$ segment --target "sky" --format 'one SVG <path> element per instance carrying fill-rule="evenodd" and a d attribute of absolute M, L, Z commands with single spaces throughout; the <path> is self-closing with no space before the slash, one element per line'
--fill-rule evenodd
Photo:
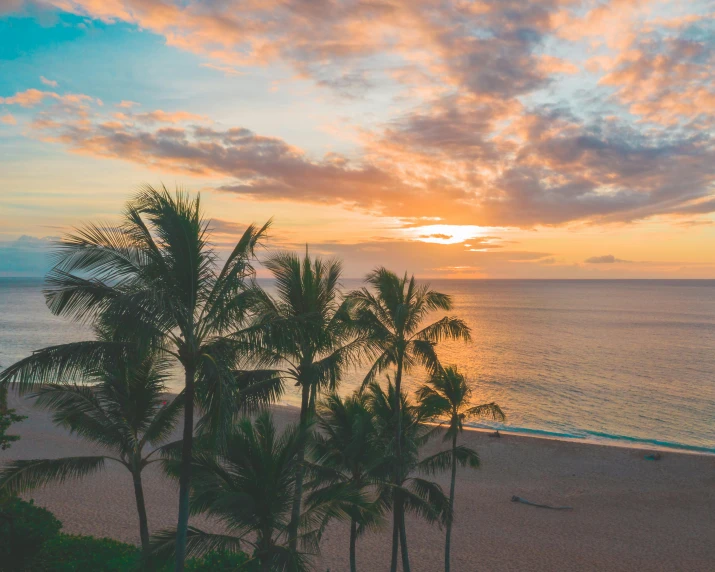
<path fill-rule="evenodd" d="M 248 223 L 274 219 L 269 248 L 299 250 L 343 258 L 346 277 L 360 277 L 377 264 L 431 278 L 715 278 L 715 11 L 711 0 L 156 0 L 0 0 L 0 276 L 34 276 L 45 272 L 53 240 L 87 222 L 117 224 L 123 205 L 143 183 L 200 192 L 217 249 L 228 249 Z"/>

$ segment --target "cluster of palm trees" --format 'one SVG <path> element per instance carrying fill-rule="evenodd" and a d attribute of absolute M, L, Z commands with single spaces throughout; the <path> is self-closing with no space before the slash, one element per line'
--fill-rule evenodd
<path fill-rule="evenodd" d="M 262 570 L 299 570 L 307 567 L 306 552 L 314 552 L 327 523 L 336 518 L 350 521 L 350 567 L 356 570 L 356 538 L 375 527 L 392 512 L 392 572 L 397 570 L 399 552 L 405 572 L 410 570 L 405 515 L 409 511 L 447 526 L 445 566 L 448 571 L 457 465 L 478 466 L 478 454 L 456 442 L 465 418 L 477 416 L 504 417 L 496 403 L 472 406 L 469 386 L 457 369 L 442 366 L 434 347 L 444 339 L 470 340 L 469 328 L 462 320 L 448 316 L 424 326 L 431 313 L 452 308 L 449 297 L 380 267 L 368 275 L 365 288 L 343 295 L 340 290 L 341 262 L 291 254 L 275 254 L 262 263 L 274 277 L 275 295 L 265 291 L 254 279 L 255 252 L 271 225 L 248 227 L 221 268 L 198 197 L 146 187 L 126 207 L 121 225 L 90 225 L 65 238 L 58 247 L 56 263 L 47 276 L 46 301 L 52 313 L 94 325 L 95 340 L 59 345 L 41 350 L 0 372 L 0 385 L 12 383 L 53 412 L 55 422 L 105 447 L 108 455 L 14 462 L 2 470 L 0 486 L 16 493 L 56 480 L 81 477 L 102 468 L 107 460 L 122 463 L 133 476 L 143 553 L 173 554 L 179 572 L 187 555 L 217 548 L 232 549 L 249 542 Z M 143 468 L 157 461 L 180 483 L 177 529 L 149 536 L 141 477 Z M 300 388 L 300 423 L 279 433 L 264 406 L 279 400 L 290 383 Z M 347 369 L 370 364 L 361 389 L 346 399 L 335 392 Z M 417 366 L 427 369 L 430 379 L 412 404 L 402 389 L 403 377 Z M 190 512 L 210 514 L 226 524 L 226 535 L 213 535 L 188 526 Z M 446 423 L 451 448 L 423 459 L 420 450 L 441 423 Z M 183 390 L 173 398 L 165 394 L 169 368 L 178 362 L 184 373 Z M 418 475 L 451 469 L 451 489 L 448 497 L 437 484 Z M 376 379 L 386 371 L 394 376 L 384 391 Z M 183 414 L 183 429 L 179 440 L 169 441 Z"/>

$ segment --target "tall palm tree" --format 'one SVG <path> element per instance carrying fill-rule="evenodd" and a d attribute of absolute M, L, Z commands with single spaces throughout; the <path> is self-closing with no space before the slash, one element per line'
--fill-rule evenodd
<path fill-rule="evenodd" d="M 419 403 L 424 415 L 433 420 L 440 420 L 448 426 L 444 436 L 445 441 L 451 441 L 450 455 L 445 455 L 434 463 L 435 467 L 444 468 L 444 463 L 449 463 L 451 469 L 450 492 L 449 498 L 450 514 L 453 514 L 457 465 L 468 466 L 475 468 L 479 466 L 479 458 L 475 450 L 457 444 L 458 436 L 464 429 L 463 424 L 467 419 L 488 418 L 502 422 L 506 418 L 499 405 L 493 402 L 477 405 L 471 405 L 473 390 L 455 366 L 449 366 L 435 374 L 417 392 Z M 453 520 L 451 517 L 446 524 L 445 559 L 445 572 L 450 572 L 451 533 Z"/>
<path fill-rule="evenodd" d="M 336 260 L 311 259 L 307 251 L 303 259 L 292 253 L 280 253 L 267 259 L 264 264 L 274 277 L 278 296 L 274 297 L 263 290 L 257 288 L 252 309 L 255 322 L 234 337 L 251 349 L 255 363 L 260 367 L 276 368 L 277 374 L 294 382 L 301 392 L 300 431 L 302 438 L 296 469 L 295 495 L 289 532 L 291 549 L 296 550 L 297 534 L 303 491 L 305 444 L 317 394 L 321 391 L 335 389 L 345 370 L 357 364 L 365 354 L 365 338 L 354 335 L 354 326 L 351 322 L 348 302 L 342 300 L 339 291 L 341 263 Z"/>
<path fill-rule="evenodd" d="M 228 530 L 228 535 L 211 534 L 192 527 L 189 532 L 188 555 L 197 556 L 211 550 L 239 550 L 245 543 L 252 547 L 255 560 L 259 562 L 261 570 L 268 572 L 309 570 L 308 554 L 290 549 L 289 541 L 292 537 L 290 526 L 294 492 L 296 487 L 295 472 L 299 462 L 298 453 L 303 441 L 299 428 L 290 425 L 281 435 L 277 432 L 269 412 L 263 411 L 252 424 L 249 418 L 242 419 L 236 424 L 218 453 L 198 447 L 194 455 L 191 502 L 191 513 L 209 515 L 224 524 Z M 299 539 L 311 550 L 317 549 L 318 541 L 327 518 L 331 513 L 330 502 L 315 506 L 301 515 Z M 154 536 L 156 554 L 171 553 L 175 546 L 175 535 L 172 530 Z M 169 473 L 175 475 L 180 471 L 175 462 L 167 461 L 164 465 Z"/>
<path fill-rule="evenodd" d="M 245 280 L 254 273 L 251 264 L 256 246 L 266 233 L 270 222 L 260 228 L 251 225 L 246 230 L 219 271 L 217 252 L 209 245 L 210 223 L 204 219 L 199 199 L 179 190 L 173 195 L 165 188 L 157 189 L 147 186 L 125 207 L 121 225 L 89 225 L 64 238 L 57 251 L 57 262 L 47 276 L 46 301 L 52 313 L 81 321 L 94 321 L 100 318 L 114 331 L 111 339 L 60 345 L 36 353 L 0 373 L 0 383 L 15 381 L 23 392 L 58 378 L 69 378 L 109 355 L 122 354 L 130 344 L 150 345 L 174 357 L 184 369 L 184 423 L 177 534 L 176 571 L 183 570 L 189 513 L 189 494 L 195 410 L 197 403 L 205 412 L 198 425 L 199 431 L 220 435 L 236 415 L 239 407 L 235 371 L 240 365 L 244 349 L 227 335 L 236 330 L 251 302 Z M 277 380 L 264 380 L 269 385 Z"/>
<path fill-rule="evenodd" d="M 52 411 L 54 423 L 107 450 L 107 454 L 49 459 L 18 460 L 6 465 L 0 472 L 0 489 L 13 494 L 25 492 L 54 481 L 63 482 L 68 479 L 77 479 L 102 470 L 107 460 L 122 464 L 130 473 L 133 481 L 142 549 L 146 558 L 149 548 L 149 530 L 142 483 L 142 471 L 150 464 L 159 460 L 160 445 L 169 437 L 182 410 L 183 402 L 182 394 L 169 401 L 165 395 L 166 363 L 152 355 L 142 358 L 133 354 L 129 360 L 107 360 L 87 373 L 92 385 L 62 384 L 48 384 L 40 388 L 32 397 L 36 397 L 36 405 Z"/>
<path fill-rule="evenodd" d="M 324 499 L 334 497 L 336 492 L 351 488 L 360 498 L 347 502 L 341 507 L 350 520 L 349 560 L 351 572 L 356 572 L 356 542 L 360 534 L 377 526 L 382 519 L 384 508 L 378 501 L 371 499 L 385 472 L 385 459 L 375 446 L 376 430 L 372 413 L 367 406 L 367 395 L 358 392 L 342 400 L 337 394 L 329 394 L 319 405 L 317 411 L 317 425 L 320 432 L 315 434 L 312 448 L 315 461 L 308 466 L 315 479 L 307 487 L 313 490 L 308 498 L 308 504 L 319 503 Z"/>
<path fill-rule="evenodd" d="M 449 500 L 437 483 L 415 476 L 419 472 L 436 472 L 437 468 L 443 465 L 445 452 L 440 452 L 420 460 L 420 450 L 435 433 L 434 428 L 425 425 L 426 419 L 421 408 L 410 403 L 404 393 L 398 395 L 395 387 L 389 379 L 386 393 L 376 381 L 368 385 L 368 407 L 374 418 L 376 426 L 376 436 L 375 447 L 382 454 L 386 467 L 392 467 L 397 476 L 396 480 L 391 480 L 387 476 L 380 486 L 380 498 L 385 505 L 399 506 L 404 512 L 398 528 L 393 527 L 393 565 L 396 565 L 395 546 L 400 545 L 404 572 L 410 570 L 404 513 L 413 513 L 431 523 L 448 522 L 451 517 Z M 394 437 L 397 421 L 395 412 L 398 402 L 402 429 L 400 433 L 401 442 L 399 446 L 400 456 L 397 455 L 398 447 Z"/>
<path fill-rule="evenodd" d="M 413 276 L 400 278 L 394 273 L 381 266 L 369 274 L 365 280 L 371 288 L 365 288 L 352 292 L 348 298 L 354 306 L 358 322 L 374 347 L 379 348 L 379 355 L 364 379 L 363 387 L 372 382 L 379 373 L 389 368 L 395 368 L 395 397 L 402 395 L 402 376 L 418 365 L 424 366 L 432 374 L 442 369 L 434 347 L 444 339 L 470 340 L 470 329 L 462 319 L 446 316 L 426 326 L 422 322 L 431 312 L 451 309 L 452 304 L 449 296 L 430 289 L 428 284 L 418 285 Z M 393 538 L 391 572 L 397 571 L 398 532 L 403 527 L 404 515 L 398 494 L 393 509 Z M 394 424 L 397 466 L 401 463 L 402 423 L 400 399 L 396 399 L 394 410 L 395 418 Z M 407 551 L 403 549 L 403 569 L 408 572 L 409 566 Z M 395 469 L 395 484 L 399 474 Z"/>

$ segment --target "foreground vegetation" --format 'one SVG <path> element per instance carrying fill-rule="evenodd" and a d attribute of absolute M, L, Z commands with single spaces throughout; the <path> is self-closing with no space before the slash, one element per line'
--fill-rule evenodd
<path fill-rule="evenodd" d="M 143 569 L 158 572 L 169 572 L 171 565 L 157 561 L 147 563 L 137 546 L 110 539 L 65 534 L 61 532 L 62 524 L 48 511 L 29 502 L 13 497 L 0 500 L 0 572 L 84 572 L 91 571 L 114 572 L 136 572 Z M 242 552 L 210 551 L 200 558 L 192 558 L 186 561 L 186 570 L 192 572 L 220 572 L 234 570 L 257 571 L 256 567 L 250 564 L 250 557 Z"/>
<path fill-rule="evenodd" d="M 405 513 L 410 512 L 447 529 L 445 567 L 449 570 L 450 534 L 453 517 L 457 465 L 478 466 L 477 453 L 456 445 L 464 420 L 478 415 L 503 420 L 501 409 L 493 403 L 473 406 L 467 381 L 454 369 L 442 366 L 435 347 L 444 339 L 470 340 L 469 328 L 460 318 L 449 316 L 424 324 L 434 312 L 452 309 L 449 297 L 381 267 L 368 275 L 366 287 L 343 296 L 339 290 L 340 262 L 280 253 L 264 261 L 275 280 L 277 295 L 268 294 L 254 281 L 254 253 L 270 226 L 249 226 L 220 269 L 198 198 L 148 187 L 127 205 L 121 226 L 91 225 L 65 238 L 58 248 L 58 262 L 47 276 L 46 300 L 52 313 L 93 324 L 98 334 L 94 340 L 46 348 L 0 372 L 0 389 L 12 382 L 53 412 L 53 421 L 108 449 L 112 456 L 18 461 L 5 466 L 0 474 L 0 494 L 11 495 L 57 480 L 80 478 L 103 467 L 105 460 L 120 462 L 130 471 L 134 483 L 142 551 L 123 554 L 133 566 L 159 570 L 173 559 L 175 571 L 199 565 L 185 557 L 240 558 L 229 566 L 263 570 L 308 570 L 327 524 L 336 519 L 350 522 L 349 557 L 351 571 L 357 570 L 357 538 L 392 519 L 392 571 L 396 571 L 400 554 L 404 572 L 410 570 Z M 142 469 L 158 460 L 166 473 L 179 481 L 179 515 L 176 529 L 150 534 L 141 482 Z M 302 396 L 299 423 L 279 433 L 264 407 L 279 400 L 289 386 L 297 386 Z M 334 392 L 347 369 L 369 366 L 362 388 L 344 400 Z M 226 524 L 226 534 L 214 535 L 188 526 L 189 513 L 211 515 Z M 425 458 L 420 449 L 437 433 L 433 421 L 448 423 L 449 448 Z M 431 376 L 413 403 L 402 389 L 404 377 L 420 366 Z M 177 397 L 166 397 L 166 371 L 173 361 L 184 369 L 184 387 Z M 427 476 L 451 468 L 450 495 Z M 62 550 L 91 540 L 62 537 L 47 549 Z M 99 540 L 109 562 L 121 546 Z M 182 414 L 184 422 L 180 440 L 167 442 Z M 392 372 L 392 378 L 383 390 L 377 377 Z M 23 501 L 7 495 L 7 507 Z M 239 551 L 250 546 L 250 556 Z"/>

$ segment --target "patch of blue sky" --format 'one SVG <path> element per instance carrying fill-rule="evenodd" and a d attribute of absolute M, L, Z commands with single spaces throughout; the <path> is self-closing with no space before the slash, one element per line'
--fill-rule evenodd
<path fill-rule="evenodd" d="M 378 116 L 385 106 L 379 94 L 371 90 L 369 98 L 349 98 L 336 96 L 328 87 L 316 86 L 312 81 L 296 78 L 296 71 L 283 64 L 238 69 L 239 75 L 231 75 L 205 65 L 217 63 L 206 58 L 166 45 L 165 38 L 123 23 L 108 24 L 68 14 L 57 14 L 49 26 L 27 17 L 8 17 L 0 20 L 0 37 L 7 37 L 0 60 L 0 96 L 9 96 L 29 88 L 52 90 L 62 93 L 82 93 L 101 99 L 107 108 L 126 99 L 142 104 L 137 110 L 188 111 L 214 120 L 219 119 L 221 127 L 246 127 L 259 134 L 278 137 L 320 156 L 327 151 L 348 152 L 355 146 L 347 138 L 343 141 L 326 132 L 325 125 L 339 126 L 348 118 L 363 119 L 371 114 Z M 9 110 L 15 115 L 29 115 L 34 111 L 14 106 Z M 59 83 L 56 88 L 41 84 L 40 75 Z"/>
<path fill-rule="evenodd" d="M 562 59 L 566 62 L 574 65 L 578 71 L 574 73 L 562 73 L 553 75 L 545 86 L 520 97 L 520 101 L 529 109 L 540 108 L 550 108 L 566 111 L 583 123 L 587 123 L 611 115 L 627 120 L 633 119 L 626 109 L 613 99 L 614 87 L 598 84 L 603 72 L 599 70 L 589 70 L 588 61 L 592 57 L 607 54 L 607 49 L 604 45 L 595 50 L 588 40 L 580 42 L 570 42 L 554 36 L 546 36 L 535 52 L 540 55 L 546 55 Z"/>
<path fill-rule="evenodd" d="M 203 92 L 196 104 L 201 113 L 221 118 L 221 124 L 246 127 L 262 135 L 278 136 L 316 156 L 329 152 L 352 155 L 357 147 L 351 129 L 358 125 L 363 129 L 375 127 L 389 120 L 396 111 L 394 104 L 405 92 L 404 86 L 395 81 L 389 71 L 405 65 L 398 57 L 384 55 L 380 58 L 366 58 L 345 67 L 339 63 L 327 64 L 323 83 L 297 75 L 294 69 L 285 64 L 275 63 L 262 67 L 244 68 L 242 75 L 231 76 L 210 68 L 201 67 L 202 78 L 200 88 Z M 368 89 L 362 90 L 360 84 L 363 78 L 368 85 Z"/>

